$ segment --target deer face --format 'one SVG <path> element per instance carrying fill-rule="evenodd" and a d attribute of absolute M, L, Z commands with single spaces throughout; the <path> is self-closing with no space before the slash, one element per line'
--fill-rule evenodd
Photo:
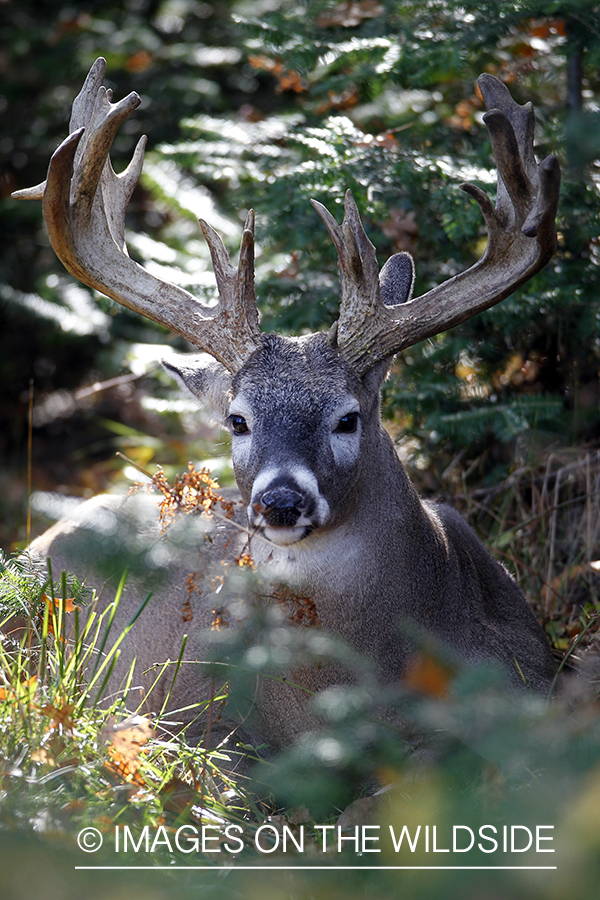
<path fill-rule="evenodd" d="M 264 335 L 260 347 L 233 377 L 217 364 L 202 368 L 185 368 L 166 363 L 167 367 L 200 399 L 217 408 L 231 433 L 233 464 L 237 482 L 247 508 L 249 527 L 260 530 L 273 544 L 286 545 L 300 542 L 316 531 L 336 527 L 342 521 L 355 500 L 370 434 L 378 421 L 378 382 L 372 385 L 353 374 L 338 352 L 328 344 L 325 333 L 298 338 Z"/>

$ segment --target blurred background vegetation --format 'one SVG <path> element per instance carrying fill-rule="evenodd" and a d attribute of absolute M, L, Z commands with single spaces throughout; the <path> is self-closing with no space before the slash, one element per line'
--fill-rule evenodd
<path fill-rule="evenodd" d="M 516 100 L 536 105 L 538 157 L 558 153 L 563 170 L 558 253 L 545 270 L 499 306 L 399 358 L 384 393 L 387 422 L 420 490 L 456 503 L 499 556 L 513 567 L 559 650 L 572 646 L 599 607 L 600 456 L 599 199 L 598 191 L 600 12 L 591 0 L 532 2 L 368 0 L 319 0 L 64 2 L 57 0 L 0 0 L 0 229 L 0 459 L 0 546 L 10 549 L 26 541 L 28 410 L 33 381 L 33 532 L 39 532 L 63 500 L 88 496 L 126 481 L 118 449 L 143 466 L 183 470 L 189 459 L 205 459 L 227 479 L 227 448 L 155 365 L 168 348 L 189 349 L 183 341 L 74 282 L 53 256 L 43 229 L 40 204 L 12 201 L 10 192 L 43 181 L 50 154 L 66 134 L 71 103 L 96 56 L 108 58 L 107 80 L 117 99 L 136 89 L 144 102 L 119 131 L 112 154 L 117 172 L 126 164 L 141 132 L 150 137 L 146 166 L 127 215 L 130 253 L 143 264 L 208 301 L 216 294 L 208 255 L 197 226 L 198 215 L 209 219 L 235 254 L 248 206 L 257 210 L 257 289 L 264 328 L 293 332 L 328 327 L 336 316 L 338 285 L 335 252 L 308 199 L 316 196 L 340 219 L 345 188 L 352 188 L 381 261 L 402 248 L 414 253 L 419 293 L 470 265 L 482 252 L 485 236 L 477 205 L 457 188 L 466 179 L 494 191 L 495 175 L 475 81 L 481 71 L 493 72 L 508 84 Z M 477 675 L 448 696 L 424 695 L 411 714 L 416 729 L 439 740 L 438 762 L 419 780 L 409 773 L 390 802 L 394 821 L 470 821 L 493 814 L 494 821 L 557 822 L 558 873 L 503 873 L 493 882 L 494 897 L 597 897 L 599 869 L 600 725 L 595 691 L 549 708 L 530 696 L 497 699 Z M 393 874 L 380 873 L 265 875 L 159 877 L 120 874 L 127 897 L 208 896 L 398 897 L 490 897 L 490 874 Z M 47 792 L 31 814 L 22 797 L 43 783 L 17 775 L 25 754 L 15 736 L 14 767 L 1 763 L 7 823 L 0 851 L 6 896 L 117 896 L 109 882 L 72 872 L 82 861 L 50 816 Z M 268 775 L 290 805 L 340 783 L 346 773 L 402 772 L 396 747 L 361 745 L 362 706 L 330 709 L 331 733 L 347 753 L 338 765 L 297 749 L 277 762 Z M 62 817 L 86 814 L 65 804 L 65 784 L 51 772 L 47 781 Z M 59 837 L 50 846 L 43 830 Z"/>
<path fill-rule="evenodd" d="M 385 413 L 420 489 L 458 502 L 466 490 L 485 490 L 518 470 L 551 471 L 595 452 L 600 436 L 600 302 L 597 288 L 600 197 L 598 191 L 600 12 L 590 0 L 536 3 L 438 0 L 425 4 L 404 0 L 215 2 L 131 0 L 118 3 L 5 0 L 0 5 L 1 148 L 0 395 L 0 544 L 8 548 L 26 540 L 28 401 L 33 381 L 33 502 L 35 534 L 60 496 L 89 496 L 123 479 L 119 448 L 141 464 L 183 468 L 189 459 L 216 454 L 210 431 L 155 366 L 166 346 L 188 350 L 183 341 L 74 282 L 55 259 L 42 225 L 40 204 L 12 201 L 9 192 L 42 181 L 51 152 L 66 134 L 70 105 L 95 57 L 106 56 L 108 82 L 117 99 L 136 89 L 144 101 L 118 134 L 112 156 L 117 171 L 125 165 L 141 132 L 150 137 L 145 170 L 127 214 L 130 253 L 144 265 L 210 301 L 215 292 L 208 254 L 196 224 L 199 214 L 211 221 L 235 254 L 247 207 L 257 209 L 257 290 L 264 328 L 294 333 L 328 327 L 336 316 L 338 285 L 335 252 L 308 200 L 316 196 L 340 218 L 344 189 L 351 187 L 382 261 L 401 248 L 415 255 L 418 294 L 473 263 L 484 249 L 485 233 L 477 205 L 457 188 L 466 179 L 493 191 L 495 175 L 475 77 L 488 70 L 507 82 L 517 102 L 534 101 L 538 157 L 556 152 L 563 166 L 558 253 L 545 270 L 505 302 L 468 323 L 413 348 L 398 361 L 385 390 Z"/>

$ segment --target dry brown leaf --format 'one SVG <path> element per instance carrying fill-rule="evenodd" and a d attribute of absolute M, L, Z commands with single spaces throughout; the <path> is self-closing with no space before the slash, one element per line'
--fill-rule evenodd
<path fill-rule="evenodd" d="M 186 586 L 187 596 L 182 607 L 182 621 L 187 622 L 192 620 L 194 616 L 191 601 L 192 594 L 196 593 L 201 596 L 202 592 L 198 586 L 198 580 L 201 574 L 197 572 L 193 572 L 186 578 Z"/>
<path fill-rule="evenodd" d="M 46 748 L 43 747 L 33 750 L 30 755 L 30 759 L 34 762 L 44 765 L 55 766 L 55 759 L 51 756 Z"/>
<path fill-rule="evenodd" d="M 168 811 L 179 815 L 191 807 L 194 802 L 198 802 L 198 793 L 195 786 L 189 784 L 176 777 L 174 777 L 162 787 L 160 794 L 167 797 L 162 807 Z"/>
<path fill-rule="evenodd" d="M 297 93 L 303 92 L 307 90 L 307 86 L 306 82 L 297 71 L 293 70 L 285 69 L 281 60 L 272 58 L 262 55 L 252 55 L 248 57 L 248 61 L 253 68 L 269 72 L 278 80 L 278 87 L 279 91 L 291 90 Z"/>
<path fill-rule="evenodd" d="M 134 494 L 141 489 L 147 490 L 155 487 L 164 495 L 159 507 L 159 515 L 162 532 L 166 530 L 178 511 L 188 514 L 192 512 L 198 512 L 211 513 L 218 503 L 228 519 L 234 516 L 234 502 L 225 500 L 217 491 L 219 485 L 217 481 L 211 477 L 210 471 L 205 468 L 197 471 L 191 461 L 188 465 L 188 471 L 181 476 L 176 476 L 174 485 L 170 485 L 161 467 L 157 467 L 157 471 L 152 477 L 150 484 L 135 483 L 128 493 Z"/>
<path fill-rule="evenodd" d="M 389 218 L 384 222 L 381 229 L 385 235 L 391 239 L 396 250 L 400 251 L 404 250 L 409 252 L 413 252 L 415 248 L 415 241 L 418 235 L 419 231 L 416 221 L 415 212 L 411 210 L 407 212 L 401 209 L 394 209 L 390 211 Z"/>
<path fill-rule="evenodd" d="M 193 620 L 194 616 L 191 603 L 190 597 L 189 596 L 185 598 L 182 607 L 182 622 L 189 622 Z"/>
<path fill-rule="evenodd" d="M 73 731 L 73 722 L 71 716 L 76 704 L 70 704 L 64 703 L 58 706 L 48 703 L 40 708 L 40 713 L 44 716 L 51 719 L 50 728 L 54 730 L 62 728 Z"/>
<path fill-rule="evenodd" d="M 370 18 L 374 18 L 385 12 L 385 7 L 376 0 L 360 0 L 360 2 L 345 2 L 331 10 L 321 14 L 316 20 L 316 24 L 320 27 L 334 27 L 339 26 L 349 28 L 359 26 L 363 19 Z"/>
<path fill-rule="evenodd" d="M 332 109 L 340 111 L 352 108 L 357 105 L 360 99 L 360 95 L 357 87 L 352 85 L 340 93 L 330 90 L 328 93 L 328 99 L 317 106 L 317 113 L 322 114 Z"/>
<path fill-rule="evenodd" d="M 223 608 L 216 608 L 212 610 L 213 620 L 211 624 L 211 630 L 219 630 L 230 626 L 227 611 Z"/>
<path fill-rule="evenodd" d="M 147 717 L 137 716 L 125 720 L 112 728 L 111 742 L 107 749 L 107 754 L 111 759 L 106 764 L 107 768 L 125 781 L 143 785 L 145 782 L 138 772 L 140 761 L 138 757 L 145 744 L 153 737 L 155 733 Z M 105 728 L 101 734 L 105 734 Z"/>
<path fill-rule="evenodd" d="M 274 590 L 272 596 L 288 614 L 288 620 L 295 625 L 307 627 L 321 627 L 322 623 L 319 616 L 316 604 L 312 598 L 295 594 L 287 585 L 281 585 Z"/>
<path fill-rule="evenodd" d="M 126 70 L 132 72 L 144 72 L 154 64 L 154 59 L 151 53 L 145 50 L 140 50 L 135 53 L 126 60 L 125 65 Z"/>

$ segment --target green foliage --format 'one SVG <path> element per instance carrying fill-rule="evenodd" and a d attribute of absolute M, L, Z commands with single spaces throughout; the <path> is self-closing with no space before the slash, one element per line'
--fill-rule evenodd
<path fill-rule="evenodd" d="M 289 896 L 395 897 L 399 894 L 417 900 L 460 900 L 472 886 L 474 874 L 458 867 L 478 866 L 478 889 L 525 900 L 562 896 L 567 888 L 580 900 L 596 897 L 598 872 L 597 814 L 600 729 L 592 655 L 585 676 L 566 682 L 563 696 L 553 699 L 507 690 L 500 673 L 485 666 L 465 668 L 450 653 L 413 634 L 421 649 L 419 663 L 403 682 L 385 689 L 374 681 L 371 665 L 314 627 L 287 624 L 269 601 L 256 605 L 256 592 L 263 589 L 252 571 L 239 569 L 225 578 L 218 601 L 242 600 L 247 612 L 238 627 L 216 632 L 217 665 L 227 667 L 228 703 L 239 709 L 245 693 L 253 703 L 255 677 L 285 679 L 296 666 L 339 662 L 352 668 L 356 682 L 307 697 L 322 726 L 282 753 L 268 756 L 252 770 L 255 796 L 226 774 L 231 755 L 227 747 L 208 753 L 163 732 L 152 734 L 148 721 L 134 714 L 144 699 L 128 685 L 102 705 L 96 696 L 125 635 L 111 634 L 105 644 L 101 634 L 119 602 L 125 579 L 102 614 L 93 595 L 76 614 L 65 594 L 75 582 L 69 576 L 59 579 L 53 604 L 41 603 L 45 621 L 38 637 L 29 631 L 0 645 L 0 756 L 3 778 L 0 860 L 9 872 L 9 857 L 19 861 L 8 898 L 26 898 L 41 864 L 49 891 L 59 884 L 62 897 L 99 896 L 128 882 L 125 866 L 153 866 L 150 885 L 142 868 L 127 887 L 129 897 L 208 896 L 222 899 L 248 895 L 249 883 L 263 896 L 285 884 Z M 4 560 L 0 592 L 14 610 L 36 612 L 50 582 L 25 561 Z M 576 502 L 584 524 L 586 506 L 597 503 L 595 492 L 585 495 L 598 480 L 597 459 L 563 471 L 563 494 L 553 488 L 553 472 L 537 488 L 537 501 L 553 492 L 565 510 Z M 502 851 L 503 827 L 517 826 L 519 838 L 542 825 L 553 854 Z M 485 825 L 495 828 L 496 850 L 480 840 L 468 851 L 432 855 L 432 827 L 436 827 L 436 848 L 450 848 L 454 825 L 466 839 Z M 211 838 L 229 825 L 237 825 L 245 846 L 189 848 L 186 837 L 205 826 Z M 527 472 L 486 506 L 488 516 L 526 502 Z M 91 857 L 76 846 L 76 837 L 83 828 L 99 829 L 104 847 Z M 521 521 L 534 554 L 553 514 L 546 508 L 542 526 Z M 367 826 L 373 855 L 358 850 L 354 822 Z M 272 850 L 277 832 L 280 841 L 287 828 L 304 849 Z M 390 826 L 398 837 L 404 825 L 417 846 L 394 850 Z M 340 808 L 355 801 L 346 814 L 340 851 L 335 823 Z M 450 865 L 443 873 L 385 868 Z M 502 528 L 496 546 L 511 548 L 514 535 Z M 188 659 L 184 645 L 173 673 L 199 660 Z M 81 873 L 85 865 L 118 867 L 110 872 Z M 123 749 L 134 735 L 140 744 L 130 758 Z M 78 615 L 74 641 L 61 639 Z M 122 846 L 126 827 L 138 850 Z M 212 698 L 199 696 L 198 712 L 205 711 Z M 370 796 L 380 780 L 389 787 L 383 794 Z M 521 866 L 557 866 L 550 871 L 528 871 Z M 177 711 L 152 723 L 167 727 Z M 96 544 L 112 549 L 99 530 Z M 194 515 L 181 520 L 197 532 Z M 176 843 L 175 834 L 182 827 L 186 838 Z M 425 827 L 429 828 L 429 851 L 425 849 Z M 144 617 L 145 601 L 134 618 Z"/>
<path fill-rule="evenodd" d="M 139 712 L 146 700 L 131 692 L 131 673 L 120 691 L 108 693 L 107 686 L 122 642 L 148 603 L 148 596 L 121 634 L 110 634 L 125 582 L 124 577 L 113 599 L 99 612 L 96 592 L 85 591 L 75 578 L 65 573 L 51 591 L 52 579 L 26 557 L 2 560 L 0 583 L 0 754 L 4 780 L 0 812 L 0 829 L 23 832 L 63 832 L 66 827 L 71 835 L 87 825 L 129 824 L 136 829 L 168 822 L 170 828 L 209 815 L 221 824 L 257 815 L 251 799 L 239 808 L 240 791 L 221 767 L 231 759 L 218 750 L 209 752 L 189 746 L 169 733 L 166 715 L 159 734 Z M 198 715 L 212 702 L 217 706 L 225 699 L 216 693 L 211 699 L 199 699 Z"/>

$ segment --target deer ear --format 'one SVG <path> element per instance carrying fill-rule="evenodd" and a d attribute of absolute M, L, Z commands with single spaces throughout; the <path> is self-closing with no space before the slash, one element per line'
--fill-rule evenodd
<path fill-rule="evenodd" d="M 207 406 L 221 418 L 225 417 L 229 405 L 232 379 L 231 373 L 221 364 L 207 354 L 192 354 L 160 360 L 166 370 L 180 385 L 186 392 L 190 393 L 203 404 Z"/>
<path fill-rule="evenodd" d="M 390 257 L 383 267 L 379 275 L 381 298 L 385 306 L 390 307 L 398 306 L 411 300 L 415 275 L 414 263 L 412 257 L 409 253 L 402 251 Z M 372 391 L 378 391 L 388 374 L 394 355 L 376 363 L 363 375 L 363 382 Z"/>
<path fill-rule="evenodd" d="M 413 259 L 409 253 L 403 251 L 392 256 L 384 265 L 379 276 L 381 295 L 382 301 L 386 306 L 393 307 L 407 302 L 411 299 L 415 274 Z"/>
<path fill-rule="evenodd" d="M 367 370 L 361 379 L 368 391 L 377 396 L 379 391 L 389 372 L 394 356 L 390 357 L 374 364 L 371 369 Z"/>
<path fill-rule="evenodd" d="M 379 279 L 381 298 L 385 306 L 390 307 L 398 306 L 411 300 L 415 275 L 414 263 L 411 255 L 404 250 L 388 258 L 379 275 Z M 363 382 L 370 391 L 378 391 L 388 374 L 394 354 L 374 364 L 363 376 Z"/>

